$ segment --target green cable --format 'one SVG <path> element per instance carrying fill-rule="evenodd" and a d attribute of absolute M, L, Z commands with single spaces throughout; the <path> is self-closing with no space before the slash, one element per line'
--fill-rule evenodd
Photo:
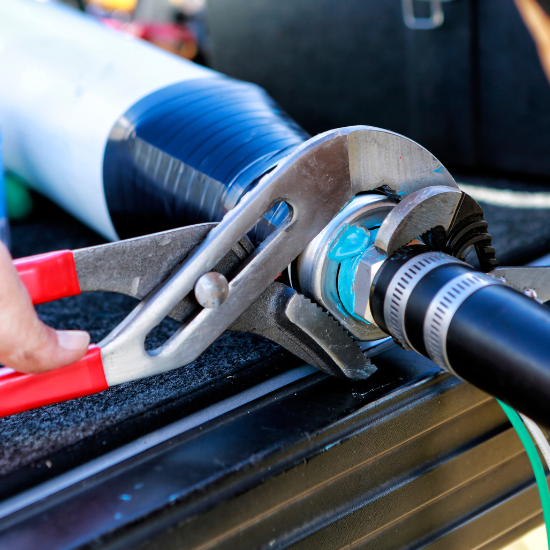
<path fill-rule="evenodd" d="M 550 550 L 550 496 L 546 476 L 537 450 L 523 422 L 518 414 L 514 409 L 497 399 L 497 401 L 502 408 L 518 435 L 526 451 L 532 466 L 537 484 L 543 511 L 543 515 L 546 527 L 548 546 Z"/>

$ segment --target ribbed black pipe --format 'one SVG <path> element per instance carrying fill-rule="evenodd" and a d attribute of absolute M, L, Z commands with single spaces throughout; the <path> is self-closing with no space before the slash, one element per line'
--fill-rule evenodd
<path fill-rule="evenodd" d="M 234 207 L 242 196 L 257 180 L 309 137 L 274 102 L 262 89 L 254 85 L 226 78 L 187 80 L 160 90 L 141 100 L 120 118 L 113 129 L 106 148 L 103 173 L 106 198 L 112 221 L 120 237 L 125 238 L 203 222 L 219 221 L 227 211 Z M 271 212 L 257 229 L 257 240 L 261 240 L 286 214 L 286 207 Z"/>

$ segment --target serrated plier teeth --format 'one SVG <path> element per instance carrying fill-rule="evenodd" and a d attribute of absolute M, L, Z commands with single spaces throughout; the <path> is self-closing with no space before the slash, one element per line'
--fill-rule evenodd
<path fill-rule="evenodd" d="M 330 374 L 351 379 L 364 379 L 369 377 L 376 369 L 347 330 L 338 323 L 331 315 L 316 304 L 293 289 L 281 283 L 274 282 L 264 292 L 246 311 L 239 319 L 230 326 L 230 330 L 255 333 L 263 336 L 279 344 L 308 363 Z"/>

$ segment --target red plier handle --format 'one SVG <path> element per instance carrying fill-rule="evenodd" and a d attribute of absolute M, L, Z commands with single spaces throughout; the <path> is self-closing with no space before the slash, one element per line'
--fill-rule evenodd
<path fill-rule="evenodd" d="M 102 361 L 101 350 L 98 346 L 91 345 L 86 355 L 79 362 L 40 374 L 22 374 L 5 367 L 0 369 L 0 417 L 7 416 L 31 409 L 96 393 L 108 388 Z M 69 250 L 65 250 L 24 258 L 14 261 L 16 269 L 32 300 L 35 305 L 79 294 L 81 293 L 73 252 Z"/>

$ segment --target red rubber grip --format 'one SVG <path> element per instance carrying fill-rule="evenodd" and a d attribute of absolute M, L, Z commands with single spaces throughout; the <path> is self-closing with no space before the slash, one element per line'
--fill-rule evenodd
<path fill-rule="evenodd" d="M 56 300 L 60 298 L 76 295 L 81 292 L 73 254 L 71 250 L 63 250 L 20 259 L 13 261 L 16 269 L 32 300 L 35 305 Z"/>
<path fill-rule="evenodd" d="M 100 392 L 108 388 L 104 372 L 101 355 L 101 348 L 91 345 L 89 350 L 83 359 L 73 364 L 43 373 L 35 374 L 22 374 L 7 368 L 0 368 L 0 417 L 11 415 L 28 410 Z"/>

